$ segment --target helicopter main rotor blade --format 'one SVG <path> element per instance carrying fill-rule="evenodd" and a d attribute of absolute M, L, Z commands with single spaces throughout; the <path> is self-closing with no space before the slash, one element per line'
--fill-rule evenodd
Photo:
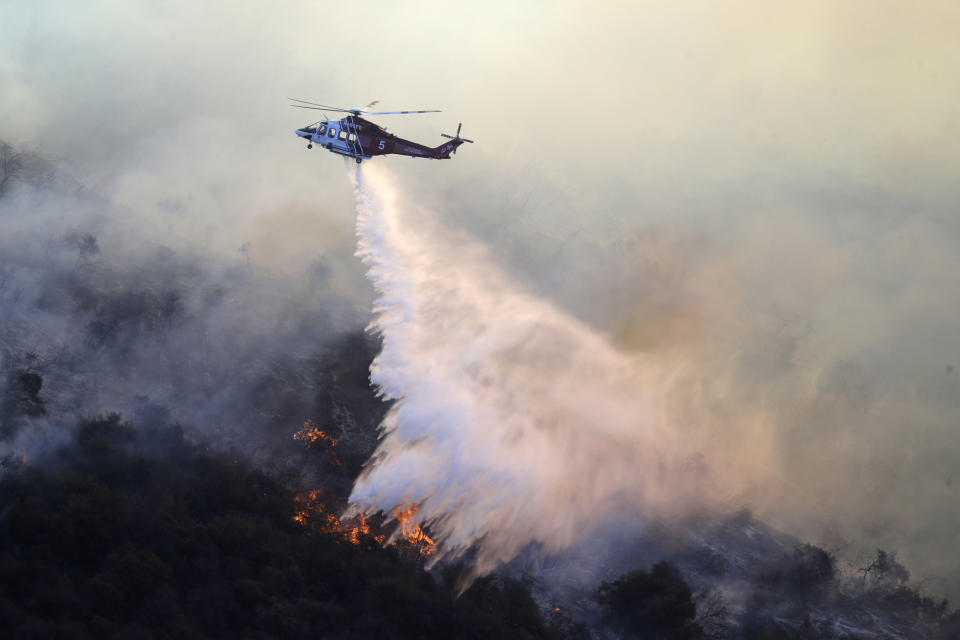
<path fill-rule="evenodd" d="M 294 107 L 314 110 L 329 111 L 337 111 L 347 113 L 353 113 L 353 111 L 346 110 L 334 108 L 324 107 L 316 107 L 312 106 L 300 105 L 291 104 L 290 106 Z"/>
<path fill-rule="evenodd" d="M 346 112 L 352 112 L 356 110 L 352 109 L 346 109 L 324 105 L 303 100 L 291 98 L 287 99 L 304 104 L 311 105 L 317 107 L 333 110 L 341 111 Z"/>
<path fill-rule="evenodd" d="M 406 111 L 380 112 L 365 112 L 366 115 L 379 115 L 402 114 L 407 114 L 430 113 L 438 113 L 442 111 L 438 110 L 408 110 Z"/>
<path fill-rule="evenodd" d="M 374 101 L 362 108 L 358 109 L 346 109 L 293 98 L 288 98 L 290 100 L 301 104 L 289 105 L 295 107 L 309 109 L 334 111 L 356 115 L 383 115 L 406 114 L 431 113 L 437 113 L 442 112 L 439 110 L 411 110 L 384 112 L 372 112 L 368 110 L 380 101 Z"/>
<path fill-rule="evenodd" d="M 369 110 L 370 109 L 379 103 L 379 99 L 374 101 L 361 108 L 356 108 L 348 109 L 330 106 L 299 99 L 289 98 L 292 101 L 321 108 L 348 113 L 352 113 L 356 115 L 360 113 L 370 113 Z M 389 113 L 400 113 L 398 112 L 386 112 Z"/>

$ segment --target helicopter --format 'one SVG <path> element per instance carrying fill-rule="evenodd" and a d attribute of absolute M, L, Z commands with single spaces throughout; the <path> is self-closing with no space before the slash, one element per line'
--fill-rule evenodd
<path fill-rule="evenodd" d="M 362 108 L 348 109 L 334 107 L 292 98 L 287 99 L 297 103 L 289 106 L 301 108 L 344 113 L 349 114 L 338 120 L 330 120 L 323 113 L 323 119 L 296 130 L 295 135 L 308 140 L 307 148 L 311 149 L 315 143 L 331 152 L 356 159 L 358 164 L 375 156 L 392 154 L 433 159 L 448 159 L 463 142 L 473 143 L 473 141 L 460 136 L 462 123 L 458 124 L 456 135 L 440 134 L 450 140 L 436 147 L 430 147 L 398 137 L 385 128 L 367 120 L 360 115 L 383 115 L 429 113 L 438 113 L 440 110 L 418 110 L 375 112 L 369 110 L 379 102 L 375 101 Z"/>

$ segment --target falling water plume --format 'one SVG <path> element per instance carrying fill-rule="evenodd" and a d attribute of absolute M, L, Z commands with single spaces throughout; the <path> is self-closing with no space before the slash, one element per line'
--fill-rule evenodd
<path fill-rule="evenodd" d="M 351 493 L 349 513 L 405 513 L 413 505 L 417 521 L 430 529 L 440 549 L 432 561 L 471 552 L 478 574 L 488 572 L 532 542 L 557 551 L 583 539 L 602 518 L 627 506 L 662 514 L 697 501 L 703 478 L 694 473 L 696 456 L 677 430 L 667 428 L 663 389 L 676 374 L 676 367 L 619 353 L 600 335 L 548 302 L 522 291 L 479 242 L 438 225 L 430 213 L 407 204 L 384 170 L 365 166 L 355 170 L 358 251 L 377 293 L 371 329 L 381 333 L 383 346 L 371 367 L 371 380 L 382 396 L 394 403 L 381 426 L 381 442 Z"/>

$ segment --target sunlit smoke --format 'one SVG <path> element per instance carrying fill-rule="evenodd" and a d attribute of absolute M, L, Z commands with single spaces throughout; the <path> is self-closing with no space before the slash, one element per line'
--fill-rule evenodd
<path fill-rule="evenodd" d="M 382 334 L 383 348 L 371 367 L 371 379 L 385 398 L 396 401 L 382 424 L 382 441 L 351 494 L 351 512 L 392 513 L 416 504 L 416 519 L 429 526 L 442 550 L 435 558 L 475 551 L 476 569 L 481 574 L 514 557 L 527 543 L 539 543 L 548 549 L 561 549 L 585 537 L 604 516 L 627 505 L 658 514 L 681 512 L 700 500 L 703 469 L 680 430 L 668 428 L 664 391 L 678 371 L 660 363 L 627 357 L 614 350 L 604 338 L 550 304 L 518 289 L 478 243 L 435 225 L 429 213 L 402 202 L 384 171 L 365 167 L 356 171 L 358 250 L 376 290 L 374 329 Z"/>

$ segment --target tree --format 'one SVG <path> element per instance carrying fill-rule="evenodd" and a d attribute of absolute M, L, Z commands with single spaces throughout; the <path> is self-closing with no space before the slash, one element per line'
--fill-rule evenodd
<path fill-rule="evenodd" d="M 159 424 L 142 429 L 114 414 L 81 421 L 69 441 L 15 466 L 9 464 L 0 478 L 0 625 L 10 638 L 103 638 L 107 637 L 216 638 L 410 638 L 556 640 L 562 636 L 543 619 L 525 583 L 485 578 L 457 598 L 453 581 L 440 580 L 365 534 L 355 543 L 341 531 L 308 527 L 294 518 L 302 508 L 291 488 L 235 453 L 219 453 L 185 438 L 181 428 Z M 317 518 L 336 517 L 318 506 Z"/>
<path fill-rule="evenodd" d="M 2 196 L 12 183 L 13 180 L 19 177 L 24 167 L 24 162 L 25 156 L 23 152 L 18 152 L 10 145 L 5 142 L 0 141 L 0 196 Z"/>
<path fill-rule="evenodd" d="M 791 555 L 784 557 L 782 562 L 770 568 L 760 576 L 760 583 L 764 588 L 760 600 L 799 600 L 807 602 L 816 601 L 829 594 L 836 575 L 836 560 L 830 553 L 818 547 L 806 543 L 796 547 Z"/>
<path fill-rule="evenodd" d="M 603 582 L 598 591 L 598 600 L 604 608 L 604 621 L 623 632 L 629 637 L 666 640 L 695 639 L 704 638 L 703 629 L 694 621 L 696 610 L 690 589 L 675 567 L 663 560 L 653 566 L 649 571 L 641 569 L 624 575 L 611 583 Z"/>
<path fill-rule="evenodd" d="M 861 577 L 861 583 L 865 584 L 869 578 L 874 585 L 903 584 L 907 582 L 910 576 L 909 572 L 901 563 L 897 561 L 895 553 L 889 553 L 882 549 L 878 549 L 876 555 L 870 564 L 860 569 Z"/>
<path fill-rule="evenodd" d="M 21 416 L 40 416 L 46 413 L 45 403 L 40 394 L 43 384 L 43 379 L 38 373 L 25 369 L 11 371 L 7 378 L 5 388 L 0 395 L 0 438 L 5 438 L 11 436 L 15 430 L 13 418 Z"/>
<path fill-rule="evenodd" d="M 695 600 L 697 614 L 695 621 L 703 630 L 704 637 L 708 640 L 718 640 L 729 637 L 731 633 L 730 612 L 722 593 L 715 587 L 699 594 Z"/>

